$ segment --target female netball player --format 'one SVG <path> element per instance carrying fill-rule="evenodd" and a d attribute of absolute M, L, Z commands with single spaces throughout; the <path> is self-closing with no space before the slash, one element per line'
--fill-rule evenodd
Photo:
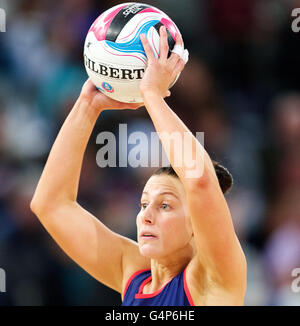
<path fill-rule="evenodd" d="M 141 209 L 136 218 L 137 230 L 137 242 L 112 232 L 95 217 L 79 205 L 76 201 L 81 168 L 85 149 L 96 121 L 103 110 L 110 109 L 136 109 L 142 104 L 124 104 L 110 99 L 97 90 L 90 80 L 85 83 L 78 99 L 63 125 L 54 143 L 31 203 L 31 208 L 43 225 L 58 244 L 74 261 L 100 282 L 117 291 L 122 295 L 123 305 L 177 306 L 192 305 L 243 305 L 246 288 L 246 260 L 236 235 L 229 210 L 223 194 L 231 183 L 230 174 L 222 167 L 213 163 L 205 150 L 184 124 L 165 102 L 163 98 L 169 94 L 168 88 L 178 73 L 183 70 L 185 63 L 178 54 L 173 53 L 168 57 L 167 32 L 163 26 L 160 30 L 160 57 L 156 60 L 145 37 L 141 35 L 141 40 L 148 58 L 148 65 L 140 86 L 145 106 L 165 149 L 172 167 L 159 169 L 146 183 L 141 196 Z M 166 150 L 168 140 L 161 135 L 177 133 L 190 144 L 183 152 L 175 149 Z M 187 158 L 199 157 L 196 163 L 200 175 L 190 175 L 191 163 Z M 178 37 L 176 44 L 182 47 L 182 38 Z M 184 153 L 185 157 L 178 157 Z"/>

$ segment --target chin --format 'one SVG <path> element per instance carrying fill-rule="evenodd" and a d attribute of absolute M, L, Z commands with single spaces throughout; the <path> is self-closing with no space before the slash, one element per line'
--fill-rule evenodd
<path fill-rule="evenodd" d="M 148 244 L 139 244 L 139 250 L 141 255 L 148 258 L 153 259 L 157 259 L 162 257 L 164 255 L 161 252 L 152 246 Z"/>

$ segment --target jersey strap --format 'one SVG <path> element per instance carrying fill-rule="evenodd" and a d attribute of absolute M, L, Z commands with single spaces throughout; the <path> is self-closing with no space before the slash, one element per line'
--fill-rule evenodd
<path fill-rule="evenodd" d="M 140 270 L 134 273 L 129 279 L 126 284 L 124 294 L 124 298 L 122 304 L 124 306 L 194 306 L 194 303 L 187 285 L 186 278 L 186 268 L 168 282 L 161 288 L 155 292 L 151 293 L 144 294 L 143 291 L 144 288 L 147 283 L 151 282 L 152 278 L 151 271 L 150 269 Z"/>

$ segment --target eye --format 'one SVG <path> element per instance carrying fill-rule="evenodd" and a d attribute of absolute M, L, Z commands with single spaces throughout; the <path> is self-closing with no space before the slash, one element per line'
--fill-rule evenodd
<path fill-rule="evenodd" d="M 147 204 L 145 203 L 140 203 L 139 205 L 142 210 L 146 208 L 147 206 Z"/>
<path fill-rule="evenodd" d="M 170 208 L 170 206 L 168 204 L 164 203 L 160 206 L 164 209 L 162 210 L 167 210 L 165 209 Z"/>

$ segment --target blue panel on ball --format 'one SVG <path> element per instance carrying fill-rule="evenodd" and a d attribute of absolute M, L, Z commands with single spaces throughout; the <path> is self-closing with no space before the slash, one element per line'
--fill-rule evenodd
<path fill-rule="evenodd" d="M 131 41 L 124 43 L 117 43 L 110 41 L 105 41 L 108 46 L 117 51 L 125 53 L 131 53 L 136 52 L 134 53 L 139 53 L 146 57 L 143 47 L 143 46 L 140 40 L 140 35 L 143 34 L 147 34 L 148 31 L 151 26 L 153 26 L 159 22 L 159 20 L 152 20 L 143 24 L 136 33 L 134 37 Z"/>

